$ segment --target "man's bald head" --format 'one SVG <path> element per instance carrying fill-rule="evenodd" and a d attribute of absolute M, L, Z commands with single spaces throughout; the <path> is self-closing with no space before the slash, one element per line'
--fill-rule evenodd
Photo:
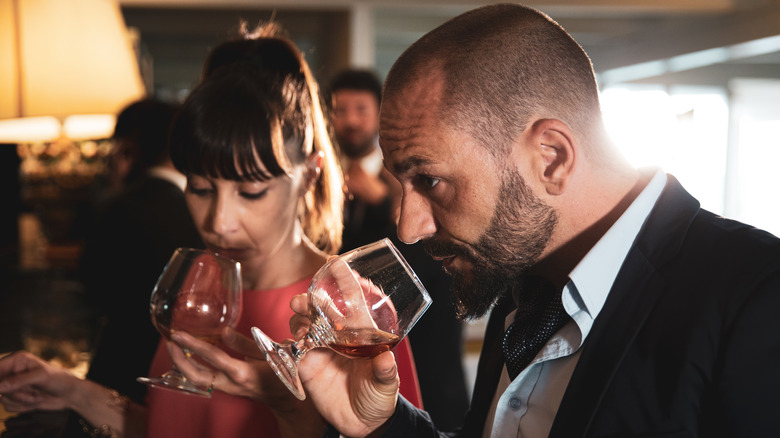
<path fill-rule="evenodd" d="M 404 52 L 387 75 L 384 95 L 391 97 L 420 78 L 431 75 L 443 75 L 445 84 L 439 110 L 443 122 L 467 131 L 471 136 L 497 154 L 506 152 L 514 139 L 532 118 L 554 118 L 563 121 L 586 143 L 600 134 L 601 122 L 597 85 L 590 60 L 583 50 L 560 26 L 545 15 L 533 9 L 513 4 L 500 4 L 478 8 L 454 18 L 424 36 Z"/>

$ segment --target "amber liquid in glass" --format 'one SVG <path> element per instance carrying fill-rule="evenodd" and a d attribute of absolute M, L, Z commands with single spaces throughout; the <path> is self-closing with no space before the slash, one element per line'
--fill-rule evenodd
<path fill-rule="evenodd" d="M 391 349 L 400 341 L 400 337 L 391 333 L 376 329 L 358 329 L 356 330 L 341 330 L 334 333 L 335 337 L 335 341 L 328 344 L 332 349 L 344 355 L 355 358 L 371 358 Z"/>

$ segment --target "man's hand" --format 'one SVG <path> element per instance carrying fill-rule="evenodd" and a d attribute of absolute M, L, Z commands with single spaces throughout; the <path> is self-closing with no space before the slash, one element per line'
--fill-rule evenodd
<path fill-rule="evenodd" d="M 385 352 L 370 360 L 356 359 L 349 359 L 327 349 L 320 348 L 308 351 L 299 364 L 298 371 L 307 395 L 314 403 L 321 415 L 344 435 L 355 437 L 366 436 L 380 428 L 391 418 L 395 410 L 398 395 L 399 381 L 396 364 L 392 352 Z M 292 298 L 291 307 L 297 313 L 291 320 L 291 328 L 298 338 L 304 334 L 309 326 L 307 296 L 303 294 Z"/>
<path fill-rule="evenodd" d="M 353 164 L 349 166 L 345 175 L 345 181 L 349 193 L 358 199 L 373 205 L 379 205 L 390 195 L 390 191 L 386 183 L 379 178 L 370 175 L 358 164 Z"/>

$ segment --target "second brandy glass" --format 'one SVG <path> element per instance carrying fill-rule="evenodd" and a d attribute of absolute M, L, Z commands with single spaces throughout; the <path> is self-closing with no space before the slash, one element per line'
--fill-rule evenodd
<path fill-rule="evenodd" d="M 276 343 L 255 326 L 251 330 L 256 342 L 265 353 L 269 364 L 288 389 L 299 399 L 305 399 L 305 394 L 296 368 L 303 355 L 312 348 L 327 347 L 349 358 L 370 358 L 389 350 L 404 338 L 433 301 L 415 274 L 389 239 L 384 239 L 332 258 L 315 274 L 308 289 L 309 315 L 311 323 L 306 337 L 294 342 Z"/>
<path fill-rule="evenodd" d="M 188 248 L 177 248 L 161 274 L 153 291 L 150 302 L 150 310 L 153 324 L 166 339 L 170 339 L 171 332 L 184 331 L 199 339 L 215 344 L 219 343 L 222 331 L 225 327 L 234 327 L 240 315 L 241 305 L 241 272 L 239 263 L 210 251 Z M 210 397 L 211 393 L 210 389 L 197 386 L 190 381 L 174 367 L 159 377 L 139 377 L 137 381 L 199 395 Z"/>

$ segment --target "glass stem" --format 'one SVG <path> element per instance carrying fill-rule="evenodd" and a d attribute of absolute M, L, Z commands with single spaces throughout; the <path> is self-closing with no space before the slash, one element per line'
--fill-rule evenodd
<path fill-rule="evenodd" d="M 290 345 L 291 352 L 295 358 L 296 363 L 300 360 L 306 352 L 313 348 L 326 347 L 326 345 L 316 333 L 312 326 L 306 336 Z"/>

